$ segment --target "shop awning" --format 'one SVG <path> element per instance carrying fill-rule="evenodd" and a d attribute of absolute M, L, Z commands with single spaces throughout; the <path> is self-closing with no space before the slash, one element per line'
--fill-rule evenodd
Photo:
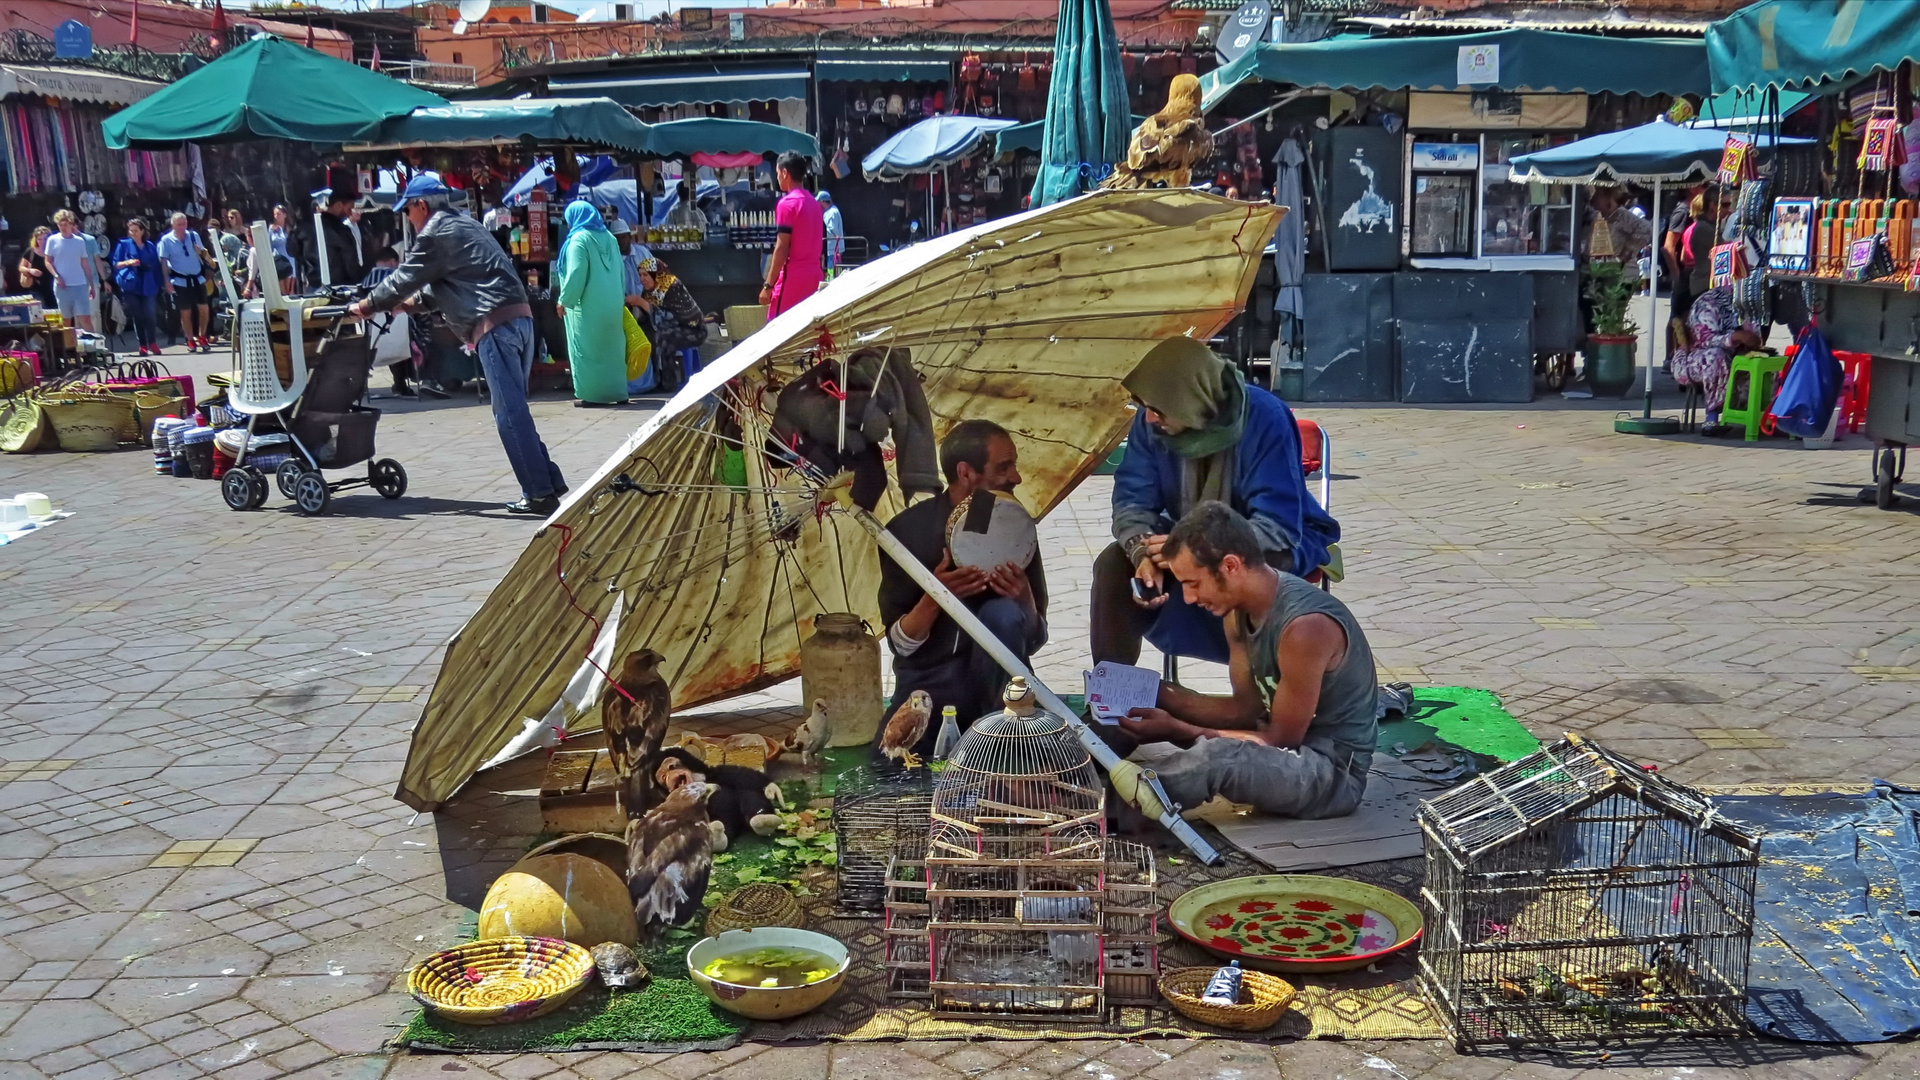
<path fill-rule="evenodd" d="M 1756 89 L 1724 90 L 1703 102 L 1692 126 L 1723 129 L 1731 127 L 1751 127 L 1770 122 L 1774 119 L 1765 90 Z M 1818 95 L 1805 92 L 1786 90 L 1778 92 L 1778 119 L 1784 119 L 1817 100 Z"/>
<path fill-rule="evenodd" d="M 995 135 L 995 155 L 1020 151 L 1039 152 L 1042 147 L 1045 120 L 1038 120 L 1002 129 Z M 1145 118 L 1137 115 L 1131 115 L 1130 120 L 1132 129 L 1137 129 Z"/>
<path fill-rule="evenodd" d="M 1808 87 L 1897 68 L 1903 61 L 1920 59 L 1920 0 L 1761 0 L 1710 26 L 1705 39 L 1714 90 L 1761 86 Z"/>
<path fill-rule="evenodd" d="M 1302 87 L 1357 90 L 1445 90 L 1571 93 L 1708 94 L 1709 82 L 1706 48 L 1699 40 L 1659 38 L 1619 38 L 1517 29 L 1484 33 L 1413 38 L 1343 37 L 1298 44 L 1263 44 L 1215 72 L 1211 87 L 1203 82 L 1203 108 L 1216 103 L 1239 82 L 1249 77 Z"/>
<path fill-rule="evenodd" d="M 273 138 L 328 144 L 360 141 L 386 120 L 425 106 L 446 106 L 442 98 L 357 65 L 270 36 L 255 39 L 106 119 L 102 128 L 109 148 L 170 147 L 183 142 L 226 142 Z"/>
<path fill-rule="evenodd" d="M 685 104 L 728 103 L 806 98 L 811 72 L 805 65 L 724 65 L 712 62 L 698 62 L 572 75 L 553 75 L 548 82 L 553 92 L 584 96 L 604 96 L 628 107 L 660 107 Z"/>
<path fill-rule="evenodd" d="M 35 94 L 66 100 L 114 105 L 128 105 L 142 100 L 167 86 L 161 82 L 79 68 L 65 68 L 15 64 L 0 65 L 0 98 L 20 94 Z"/>
<path fill-rule="evenodd" d="M 819 157 L 819 144 L 813 136 L 784 126 L 762 122 L 719 118 L 692 118 L 651 125 L 651 155 L 661 157 L 682 157 L 697 153 L 737 153 L 778 154 L 791 151 L 815 157 Z"/>
<path fill-rule="evenodd" d="M 1702 180 L 1715 176 L 1727 139 L 1726 131 L 1677 125 L 1663 118 L 1633 128 L 1600 134 L 1549 149 L 1515 157 L 1510 163 L 1512 179 L 1517 182 L 1568 182 L 1584 184 L 1618 182 L 1682 182 Z M 1807 139 L 1783 138 L 1776 141 L 1779 145 L 1809 143 Z M 1763 148 L 1777 144 L 1770 136 L 1755 137 Z"/>
<path fill-rule="evenodd" d="M 918 53 L 904 55 L 879 51 L 865 52 L 818 53 L 814 65 L 814 76 L 822 81 L 876 82 L 950 82 L 953 75 L 953 56 Z"/>
<path fill-rule="evenodd" d="M 639 155 L 652 153 L 651 129 L 614 101 L 604 98 L 547 98 L 500 101 L 476 101 L 420 108 L 382 123 L 366 144 L 349 149 L 384 149 L 402 147 L 512 145 L 553 147 L 564 144 L 611 149 Z"/>
<path fill-rule="evenodd" d="M 909 175 L 937 171 L 977 152 L 982 144 L 998 131 L 1015 126 L 1014 120 L 966 116 L 937 116 L 919 122 L 895 134 L 863 159 L 862 168 L 867 179 L 894 180 Z"/>

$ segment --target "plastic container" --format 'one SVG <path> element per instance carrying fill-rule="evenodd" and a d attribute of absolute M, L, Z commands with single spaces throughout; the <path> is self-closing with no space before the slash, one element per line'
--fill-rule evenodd
<path fill-rule="evenodd" d="M 883 709 L 879 643 L 860 616 L 850 613 L 825 613 L 814 616 L 814 634 L 801 643 L 800 656 L 803 701 L 825 700 L 829 724 L 828 748 L 864 745 L 873 742 L 881 722 Z"/>

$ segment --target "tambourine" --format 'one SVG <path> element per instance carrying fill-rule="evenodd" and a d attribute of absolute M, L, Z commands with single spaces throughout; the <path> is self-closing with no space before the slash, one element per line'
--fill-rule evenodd
<path fill-rule="evenodd" d="M 954 565 L 990 570 L 1009 563 L 1023 570 L 1031 564 L 1038 551 L 1037 527 L 1035 520 L 1012 494 L 1003 492 L 979 491 L 950 514 L 946 528 L 947 544 Z"/>

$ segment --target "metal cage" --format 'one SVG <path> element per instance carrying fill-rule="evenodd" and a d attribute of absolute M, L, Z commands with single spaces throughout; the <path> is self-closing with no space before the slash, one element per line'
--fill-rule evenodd
<path fill-rule="evenodd" d="M 1742 1033 L 1758 859 L 1758 839 L 1719 816 L 1709 799 L 1571 734 L 1565 740 L 1423 803 L 1419 820 L 1425 838 L 1427 935 L 1419 961 L 1420 981 L 1459 1049 Z"/>
<path fill-rule="evenodd" d="M 881 913 L 887 899 L 889 864 L 903 844 L 914 845 L 924 852 L 932 793 L 926 770 L 898 770 L 882 774 L 862 765 L 841 775 L 834 794 L 834 821 L 836 836 L 837 911 L 847 916 L 869 916 Z"/>

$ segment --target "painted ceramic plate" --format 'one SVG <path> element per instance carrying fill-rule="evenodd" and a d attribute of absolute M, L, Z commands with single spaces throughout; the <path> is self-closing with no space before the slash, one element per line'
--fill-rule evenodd
<path fill-rule="evenodd" d="M 1275 971 L 1332 971 L 1363 966 L 1420 938 L 1424 920 L 1415 904 L 1381 888 L 1352 880 L 1310 875 L 1259 875 L 1211 883 L 1183 893 L 1169 908 L 1169 922 L 1178 933 L 1224 958 L 1240 960 L 1246 966 Z"/>

